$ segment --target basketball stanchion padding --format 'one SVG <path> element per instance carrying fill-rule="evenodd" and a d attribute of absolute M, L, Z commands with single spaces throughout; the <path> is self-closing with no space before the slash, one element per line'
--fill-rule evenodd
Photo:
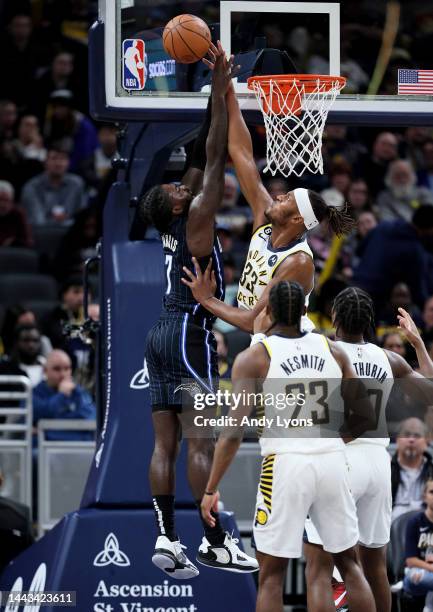
<path fill-rule="evenodd" d="M 336 97 L 346 84 L 346 79 L 340 76 L 289 74 L 287 75 L 273 75 L 253 76 L 248 79 L 248 88 L 254 92 L 260 106 L 265 123 L 267 144 L 267 165 L 264 172 L 269 171 L 273 176 L 278 172 L 287 177 L 292 174 L 300 177 L 306 170 L 312 174 L 323 173 L 323 163 L 321 149 L 323 132 L 328 113 Z"/>

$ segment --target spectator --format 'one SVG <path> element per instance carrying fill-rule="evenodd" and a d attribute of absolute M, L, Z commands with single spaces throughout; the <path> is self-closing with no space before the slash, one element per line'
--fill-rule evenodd
<path fill-rule="evenodd" d="M 59 246 L 54 262 L 57 279 L 67 278 L 75 274 L 82 273 L 85 260 L 90 257 L 96 255 L 96 245 L 101 235 L 101 231 L 98 212 L 93 208 L 80 210 L 75 216 L 74 222 L 63 237 Z"/>
<path fill-rule="evenodd" d="M 427 450 L 428 443 L 427 438 L 427 429 L 423 421 L 417 418 L 409 418 L 401 423 L 397 439 L 397 450 L 392 459 L 391 464 L 392 493 L 393 501 L 392 519 L 411 510 L 421 509 L 423 501 L 423 490 L 427 480 L 433 478 L 433 464 L 431 455 Z"/>
<path fill-rule="evenodd" d="M 377 226 L 377 220 L 375 215 L 372 211 L 366 210 L 360 212 L 358 215 L 357 226 L 357 231 L 347 238 L 342 248 L 341 256 L 342 270 L 344 275 L 348 280 L 352 278 L 354 268 L 358 265 L 366 244 L 367 242 L 366 238 L 371 231 Z"/>
<path fill-rule="evenodd" d="M 4 143 L 11 142 L 15 136 L 15 132 L 16 124 L 18 116 L 16 104 L 11 100 L 5 99 L 0 101 L 0 141 L 3 145 Z"/>
<path fill-rule="evenodd" d="M 31 18 L 28 14 L 17 13 L 9 20 L 6 36 L 3 36 L 0 45 L 0 55 L 3 59 L 2 66 L 2 78 L 0 84 L 0 97 L 7 93 L 18 106 L 24 106 L 28 101 L 30 88 L 38 66 L 44 65 L 44 59 L 43 48 L 36 44 L 32 39 L 33 27 Z"/>
<path fill-rule="evenodd" d="M 429 139 L 424 143 L 422 151 L 423 151 L 423 168 L 418 173 L 418 185 L 426 188 L 433 192 L 433 140 Z"/>
<path fill-rule="evenodd" d="M 18 125 L 18 134 L 16 139 L 10 144 L 9 158 L 11 165 L 11 178 L 15 187 L 18 191 L 18 200 L 22 185 L 35 176 L 43 171 L 46 152 L 40 132 L 37 117 L 32 115 L 25 115 L 20 118 Z"/>
<path fill-rule="evenodd" d="M 236 265 L 235 260 L 228 250 L 223 253 L 223 264 L 225 288 L 225 303 L 233 306 L 237 305 L 238 283 L 235 282 L 236 272 Z M 215 323 L 215 329 L 218 329 L 221 333 L 225 334 L 236 329 L 235 327 L 221 319 L 217 319 Z"/>
<path fill-rule="evenodd" d="M 406 569 L 403 585 L 404 591 L 415 597 L 419 597 L 426 596 L 423 612 L 433 612 L 433 480 L 429 478 L 425 484 L 423 492 L 423 499 L 426 505 L 425 511 L 422 511 L 409 519 L 406 529 L 405 549 L 406 565 Z"/>
<path fill-rule="evenodd" d="M 415 304 L 422 308 L 424 302 L 433 292 L 433 285 L 431 269 L 432 263 L 432 257 L 431 253 L 433 236 L 433 206 L 426 205 L 417 209 L 412 218 L 412 224 L 402 220 L 390 222 L 382 222 L 367 235 L 365 247 L 359 264 L 354 271 L 354 284 L 362 288 L 371 294 L 378 307 L 383 307 L 392 288 L 397 282 L 404 282 L 408 285 Z"/>
<path fill-rule="evenodd" d="M 385 188 L 384 180 L 389 163 L 398 157 L 398 141 L 396 135 L 391 132 L 381 132 L 375 139 L 373 146 L 372 154 L 368 153 L 364 158 L 362 165 L 364 170 L 361 173 L 369 186 L 372 196 L 375 197 L 379 192 Z"/>
<path fill-rule="evenodd" d="M 10 182 L 4 181 L 0 181 L 0 246 L 7 247 L 13 246 L 18 247 L 31 247 L 33 243 L 31 232 L 25 211 L 14 204 L 14 189 Z"/>
<path fill-rule="evenodd" d="M 411 126 L 405 129 L 403 145 L 404 156 L 410 160 L 415 167 L 422 167 L 423 159 L 423 146 L 430 135 L 430 128 L 421 126 Z"/>
<path fill-rule="evenodd" d="M 380 315 L 380 325 L 387 326 L 396 326 L 398 312 L 398 308 L 402 307 L 409 313 L 418 327 L 422 327 L 422 319 L 420 309 L 413 303 L 410 290 L 406 283 L 398 282 L 392 289 L 389 301 Z"/>
<path fill-rule="evenodd" d="M 331 167 L 329 171 L 330 187 L 336 190 L 342 195 L 344 200 L 347 198 L 348 192 L 350 188 L 351 182 L 351 170 L 350 166 L 346 163 L 334 163 Z"/>
<path fill-rule="evenodd" d="M 19 304 L 8 307 L 4 315 L 4 316 L 0 342 L 2 344 L 3 352 L 8 355 L 12 352 L 15 331 L 18 326 L 30 325 L 34 327 L 37 326 L 35 314 L 30 310 Z M 52 346 L 50 340 L 45 336 L 41 334 L 41 355 L 46 358 L 48 354 L 52 351 Z"/>
<path fill-rule="evenodd" d="M 71 224 L 73 215 L 82 208 L 86 206 L 86 200 L 85 187 L 82 178 L 66 172 L 69 165 L 69 155 L 61 149 L 51 148 L 48 152 L 45 167 L 45 172 L 26 183 L 22 193 L 22 205 L 26 209 L 30 223 L 34 225 L 54 224 L 63 225 Z"/>
<path fill-rule="evenodd" d="M 43 331 L 50 339 L 54 348 L 59 348 L 68 351 L 68 342 L 66 337 L 63 332 L 63 328 L 66 323 L 79 324 L 83 324 L 83 283 L 81 277 L 70 277 L 63 283 L 60 296 L 61 300 L 61 304 L 48 314 L 41 322 L 41 327 Z"/>
<path fill-rule="evenodd" d="M 22 375 L 26 376 L 30 379 L 32 387 L 35 387 L 42 379 L 45 360 L 41 353 L 41 336 L 38 328 L 34 325 L 19 325 L 15 330 L 13 344 L 9 359 L 5 357 L 2 362 L 0 370 L 1 374 L 9 374 Z"/>
<path fill-rule="evenodd" d="M 364 210 L 359 214 L 358 218 L 357 227 L 358 233 L 361 239 L 364 239 L 377 225 L 377 219 L 374 213 L 368 210 Z"/>
<path fill-rule="evenodd" d="M 217 345 L 218 365 L 220 378 L 231 380 L 231 365 L 228 361 L 228 348 L 227 339 L 224 333 L 216 329 L 213 332 Z"/>
<path fill-rule="evenodd" d="M 97 188 L 106 177 L 112 168 L 111 162 L 113 158 L 117 156 L 117 128 L 111 124 L 106 124 L 99 127 L 98 134 L 98 139 L 99 145 L 92 157 L 82 163 L 79 171 L 88 185 Z"/>
<path fill-rule="evenodd" d="M 241 234 L 245 227 L 250 213 L 250 209 L 245 209 L 238 206 L 237 204 L 240 192 L 240 187 L 237 178 L 231 172 L 225 172 L 225 186 L 223 199 L 221 207 L 216 217 L 218 225 L 224 225 L 230 228 L 235 234 Z"/>
<path fill-rule="evenodd" d="M 406 160 L 397 160 L 390 163 L 388 169 L 385 179 L 387 189 L 379 193 L 377 200 L 378 209 L 382 220 L 404 219 L 406 221 L 410 221 L 414 210 L 424 204 L 433 204 L 433 195 L 426 187 L 419 187 L 416 185 L 417 179 L 416 174 L 410 162 Z"/>
<path fill-rule="evenodd" d="M 393 352 L 400 355 L 404 358 L 406 357 L 406 348 L 405 343 L 401 336 L 398 332 L 391 332 L 384 335 L 381 340 L 382 348 Z"/>
<path fill-rule="evenodd" d="M 72 374 L 72 367 L 70 357 L 64 352 L 60 350 L 54 350 L 49 356 L 45 365 L 45 380 L 41 381 L 33 391 L 33 423 L 35 427 L 40 419 L 77 419 L 96 420 L 96 410 L 89 394 L 73 381 Z M 62 431 L 55 430 L 46 432 L 47 440 L 90 440 L 94 438 L 93 432 L 76 432 L 66 430 Z"/>
<path fill-rule="evenodd" d="M 44 128 L 44 135 L 48 143 L 52 144 L 57 143 L 70 154 L 70 171 L 77 172 L 84 165 L 89 163 L 92 159 L 99 145 L 96 130 L 91 121 L 84 115 L 73 108 L 73 96 L 71 90 L 59 90 L 53 92 L 50 96 L 50 103 L 48 108 L 47 117 Z"/>
<path fill-rule="evenodd" d="M 347 286 L 345 282 L 336 278 L 330 278 L 324 282 L 320 289 L 315 297 L 315 304 L 309 312 L 308 316 L 315 325 L 318 331 L 332 337 L 335 333 L 335 329 L 332 322 L 332 308 L 335 297 Z"/>
<path fill-rule="evenodd" d="M 52 58 L 51 66 L 44 71 L 35 81 L 33 96 L 33 105 L 35 112 L 41 121 L 44 122 L 48 103 L 51 95 L 54 91 L 61 90 L 74 90 L 73 78 L 74 68 L 74 56 L 70 53 L 66 51 L 60 51 Z"/>
<path fill-rule="evenodd" d="M 359 218 L 359 215 L 363 212 L 371 210 L 371 203 L 369 191 L 368 186 L 365 180 L 361 178 L 357 178 L 351 183 L 347 193 L 347 199 L 355 215 Z"/>

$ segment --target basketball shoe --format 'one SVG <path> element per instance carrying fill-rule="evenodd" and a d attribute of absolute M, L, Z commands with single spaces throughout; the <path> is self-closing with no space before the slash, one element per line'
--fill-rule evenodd
<path fill-rule="evenodd" d="M 223 545 L 211 545 L 207 539 L 203 537 L 196 559 L 200 563 L 207 566 L 233 572 L 244 573 L 256 572 L 259 568 L 258 561 L 254 558 L 249 556 L 241 550 L 237 545 L 239 540 L 234 538 L 226 532 L 226 536 Z"/>
<path fill-rule="evenodd" d="M 349 609 L 347 603 L 346 591 L 345 584 L 341 582 L 334 582 L 332 586 L 333 592 L 333 597 L 336 609 L 336 612 L 348 612 Z"/>
<path fill-rule="evenodd" d="M 187 557 L 183 551 L 186 547 L 178 541 L 171 541 L 166 536 L 162 535 L 157 538 L 154 552 L 152 559 L 153 564 L 173 578 L 178 579 L 191 579 L 199 574 L 199 570 Z"/>

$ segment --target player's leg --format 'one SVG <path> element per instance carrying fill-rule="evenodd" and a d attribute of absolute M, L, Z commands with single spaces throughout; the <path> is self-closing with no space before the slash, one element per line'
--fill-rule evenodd
<path fill-rule="evenodd" d="M 275 557 L 262 552 L 257 552 L 257 556 L 260 568 L 259 575 L 259 584 L 256 608 L 256 612 L 283 612 L 283 590 L 285 578 L 287 570 L 288 558 Z"/>
<path fill-rule="evenodd" d="M 336 565 L 341 574 L 346 585 L 349 608 L 352 612 L 375 612 L 376 608 L 371 590 L 356 557 L 356 547 L 359 536 L 355 502 L 350 491 L 348 471 L 344 453 L 340 452 L 318 454 L 315 459 L 315 468 L 317 480 L 317 488 L 315 500 L 310 509 L 310 516 L 323 542 L 324 549 L 332 554 Z"/>
<path fill-rule="evenodd" d="M 188 479 L 192 493 L 196 502 L 205 533 L 205 536 L 210 544 L 218 546 L 223 545 L 225 538 L 225 533 L 221 526 L 218 513 L 212 510 L 211 513 L 215 520 L 215 526 L 211 527 L 204 521 L 201 515 L 200 506 L 201 502 L 209 476 L 214 452 L 214 443 L 213 439 L 203 438 L 190 438 L 188 441 Z"/>
<path fill-rule="evenodd" d="M 150 485 L 153 498 L 159 535 L 164 535 L 173 541 L 178 539 L 175 529 L 174 504 L 175 486 L 175 465 L 179 450 L 179 441 L 180 425 L 176 412 L 168 410 L 153 412 L 152 417 L 154 429 L 155 442 L 149 470 Z"/>
<path fill-rule="evenodd" d="M 334 565 L 332 555 L 323 550 L 322 546 L 317 545 L 304 542 L 304 555 L 306 562 L 306 572 L 307 598 L 308 610 L 312 612 L 317 612 L 323 609 L 323 605 L 328 607 L 324 609 L 335 609 L 334 602 L 332 595 L 332 576 Z"/>
<path fill-rule="evenodd" d="M 376 607 L 374 598 L 370 587 L 357 560 L 356 548 L 354 547 L 338 553 L 333 553 L 334 561 L 343 578 L 347 591 L 347 596 L 350 612 L 376 612 Z"/>
<path fill-rule="evenodd" d="M 200 505 L 210 473 L 214 448 L 213 440 L 202 438 L 189 438 L 188 443 L 188 476 L 191 489 L 195 497 L 204 532 L 204 536 L 196 557 L 198 562 L 213 568 L 242 573 L 254 572 L 258 570 L 258 563 L 256 559 L 248 555 L 238 547 L 238 541 L 222 529 L 218 512 L 211 511 L 216 523 L 212 528 L 204 520 L 201 514 Z"/>
<path fill-rule="evenodd" d="M 366 577 L 372 590 L 375 599 L 377 611 L 391 612 L 392 600 L 387 573 L 386 562 L 386 545 L 379 548 L 370 548 L 360 545 L 358 550 L 361 563 Z"/>
<path fill-rule="evenodd" d="M 195 565 L 186 557 L 175 529 L 175 466 L 179 448 L 179 438 L 180 428 L 177 413 L 172 411 L 159 411 L 152 413 L 155 435 L 155 444 L 149 471 L 149 475 L 158 531 L 158 536 L 152 558 L 153 563 L 173 578 L 182 579 L 189 579 L 197 576 L 199 572 Z"/>
<path fill-rule="evenodd" d="M 168 367 L 169 362 L 165 353 L 170 345 L 168 341 L 175 337 L 175 323 L 160 321 L 149 333 L 147 340 L 146 357 L 149 372 L 152 412 L 155 440 L 153 453 L 149 470 L 150 487 L 152 492 L 158 535 L 152 560 L 154 564 L 173 578 L 188 579 L 198 575 L 198 569 L 189 560 L 184 553 L 175 528 L 175 465 L 179 449 L 180 427 L 177 410 L 170 393 L 171 376 Z"/>

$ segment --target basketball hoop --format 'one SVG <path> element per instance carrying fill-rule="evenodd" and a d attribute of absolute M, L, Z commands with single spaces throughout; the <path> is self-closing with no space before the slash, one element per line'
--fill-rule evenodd
<path fill-rule="evenodd" d="M 307 170 L 312 174 L 323 173 L 323 163 L 321 151 L 323 130 L 329 110 L 339 92 L 346 85 L 346 78 L 338 76 L 320 75 L 289 74 L 281 75 L 251 76 L 248 80 L 248 88 L 254 92 L 259 103 L 265 123 L 267 143 L 267 165 L 264 171 L 270 171 L 273 176 L 279 171 L 286 177 L 293 174 L 299 177 Z"/>

